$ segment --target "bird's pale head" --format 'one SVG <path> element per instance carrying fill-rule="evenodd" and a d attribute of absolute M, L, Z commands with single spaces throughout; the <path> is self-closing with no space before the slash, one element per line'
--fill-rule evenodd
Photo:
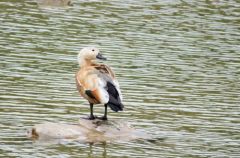
<path fill-rule="evenodd" d="M 107 60 L 105 59 L 107 58 L 103 57 L 98 48 L 94 47 L 86 47 L 82 49 L 81 49 L 78 55 L 78 61 L 80 65 L 81 65 L 86 62 L 90 62 L 97 59 L 103 60 Z"/>

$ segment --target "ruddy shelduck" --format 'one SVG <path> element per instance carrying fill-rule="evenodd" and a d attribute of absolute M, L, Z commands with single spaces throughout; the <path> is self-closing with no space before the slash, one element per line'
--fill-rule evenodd
<path fill-rule="evenodd" d="M 80 68 L 77 72 L 75 77 L 76 81 L 77 88 L 81 96 L 88 100 L 88 101 L 90 105 L 90 115 L 89 119 L 92 120 L 96 118 L 93 114 L 93 105 L 96 104 L 104 104 L 105 108 L 105 112 L 103 117 L 99 118 L 106 121 L 107 119 L 107 107 L 109 106 L 112 110 L 116 112 L 121 111 L 123 110 L 122 97 L 119 85 L 114 73 L 108 65 L 102 64 L 97 63 L 97 59 L 102 60 L 106 60 L 106 59 L 100 52 L 98 48 L 94 47 L 88 47 L 81 49 L 78 55 L 78 61 Z"/>

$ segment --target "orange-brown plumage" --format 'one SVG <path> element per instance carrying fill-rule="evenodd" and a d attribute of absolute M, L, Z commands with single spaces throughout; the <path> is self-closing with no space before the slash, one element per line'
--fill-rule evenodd
<path fill-rule="evenodd" d="M 106 113 L 107 107 L 109 105 L 111 109 L 115 111 L 120 111 L 123 109 L 122 98 L 119 86 L 114 73 L 109 66 L 108 66 L 104 64 L 98 64 L 95 59 L 99 58 L 104 59 L 97 48 L 92 47 L 88 47 L 81 50 L 78 56 L 78 59 L 80 67 L 75 76 L 77 88 L 81 96 L 88 100 L 90 104 L 91 108 L 91 112 L 90 119 L 94 119 L 93 112 L 92 113 L 93 104 L 104 104 L 105 106 L 105 114 L 103 118 L 103 119 L 107 119 Z"/>

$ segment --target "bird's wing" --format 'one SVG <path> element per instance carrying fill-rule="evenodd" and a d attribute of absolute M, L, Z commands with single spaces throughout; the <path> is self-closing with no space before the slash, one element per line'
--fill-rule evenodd
<path fill-rule="evenodd" d="M 105 77 L 105 80 L 111 83 L 116 89 L 119 95 L 121 102 L 122 100 L 122 96 L 119 84 L 116 78 L 115 79 L 115 75 L 114 73 L 109 66 L 103 64 L 101 65 L 97 68 L 101 73 L 103 76 L 104 79 Z"/>
<path fill-rule="evenodd" d="M 102 91 L 105 91 L 106 94 L 106 91 L 109 97 L 108 103 L 107 103 L 113 111 L 118 111 L 123 109 L 122 99 L 121 92 L 119 86 L 119 85 L 112 70 L 106 65 L 98 65 L 100 66 L 95 66 L 95 69 L 98 70 L 98 77 L 100 78 L 103 83 Z"/>

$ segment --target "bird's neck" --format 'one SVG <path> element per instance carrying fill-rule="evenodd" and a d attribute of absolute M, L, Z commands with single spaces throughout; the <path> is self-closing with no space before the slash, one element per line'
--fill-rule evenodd
<path fill-rule="evenodd" d="M 82 67 L 91 66 L 92 65 L 96 65 L 97 64 L 95 60 L 83 59 L 82 58 L 79 62 L 79 66 Z"/>

